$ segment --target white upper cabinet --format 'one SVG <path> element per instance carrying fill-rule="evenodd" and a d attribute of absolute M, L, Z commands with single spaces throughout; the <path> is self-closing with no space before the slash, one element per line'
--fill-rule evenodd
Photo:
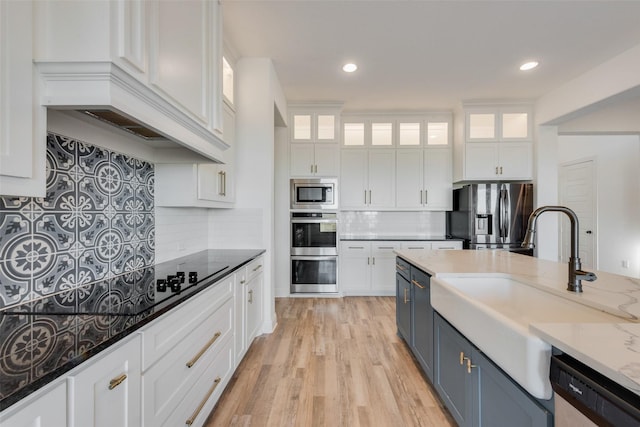
<path fill-rule="evenodd" d="M 42 96 L 36 101 L 49 108 L 78 109 L 104 109 L 113 110 L 138 121 L 168 138 L 212 160 L 218 160 L 229 146 L 224 142 L 223 91 L 222 7 L 218 1 L 196 0 L 186 2 L 178 0 L 131 0 L 89 1 L 58 1 L 34 2 L 35 18 L 34 59 L 38 74 L 42 80 Z"/>
<path fill-rule="evenodd" d="M 340 105 L 312 104 L 289 104 L 288 108 L 290 116 L 290 142 L 325 143 L 337 143 L 339 140 Z"/>
<path fill-rule="evenodd" d="M 340 195 L 341 207 L 347 209 L 393 208 L 395 204 L 395 149 L 372 149 L 368 150 L 344 149 L 341 153 Z"/>
<path fill-rule="evenodd" d="M 0 1 L 0 86 L 0 195 L 27 196 L 45 196 L 45 160 L 46 114 L 43 108 L 33 108 L 34 97 L 37 93 L 34 83 L 33 66 L 33 3 L 29 1 Z"/>
<path fill-rule="evenodd" d="M 433 210 L 451 210 L 452 206 L 452 155 L 450 147 L 435 149 L 406 149 L 398 150 L 396 154 L 396 207 L 406 209 Z"/>
<path fill-rule="evenodd" d="M 479 105 L 465 106 L 465 126 L 464 141 L 457 146 L 461 151 L 457 158 L 462 164 L 458 163 L 458 171 L 456 176 L 459 181 L 486 180 L 530 180 L 533 176 L 533 164 L 532 109 L 528 104 L 517 105 Z"/>
<path fill-rule="evenodd" d="M 339 148 L 340 110 L 341 106 L 336 104 L 289 104 L 290 142 L 289 147 L 290 177 L 334 177 L 339 174 L 340 152 Z"/>
<path fill-rule="evenodd" d="M 503 106 L 499 107 L 474 107 L 465 109 L 466 142 L 509 141 L 530 141 L 532 138 L 532 112 L 530 107 L 526 106 Z"/>
<path fill-rule="evenodd" d="M 365 147 L 380 148 L 388 148 L 395 147 L 399 148 L 440 147 L 451 145 L 451 129 L 452 117 L 450 113 L 428 113 L 417 115 L 394 114 L 361 115 L 347 115 L 342 117 L 343 148 Z"/>

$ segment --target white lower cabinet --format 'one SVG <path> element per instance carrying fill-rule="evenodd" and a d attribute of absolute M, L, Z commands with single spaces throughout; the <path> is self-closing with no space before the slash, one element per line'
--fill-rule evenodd
<path fill-rule="evenodd" d="M 224 353 L 232 347 L 231 341 L 233 320 L 233 301 L 230 297 L 222 306 L 218 308 L 182 339 L 179 343 L 175 343 L 171 350 L 160 358 L 157 362 L 143 374 L 144 416 L 144 425 L 151 427 L 178 424 L 169 422 L 176 410 L 180 406 L 194 407 L 199 402 L 205 400 L 205 396 L 194 395 L 188 399 L 184 397 L 193 394 L 193 386 L 201 377 L 211 375 L 216 369 L 208 368 L 220 352 Z M 226 342 L 229 349 L 224 348 Z M 222 374 L 226 374 L 226 367 Z"/>
<path fill-rule="evenodd" d="M 339 255 L 340 270 L 339 283 L 340 290 L 343 295 L 395 295 L 396 289 L 395 275 L 396 271 L 395 261 L 396 255 L 393 251 L 398 250 L 462 249 L 462 241 L 364 241 L 346 240 L 340 242 Z"/>
<path fill-rule="evenodd" d="M 395 257 L 394 250 L 400 249 L 402 243 L 393 241 L 342 241 L 340 245 L 340 277 L 339 281 L 341 292 L 345 295 L 393 295 L 395 291 Z"/>
<path fill-rule="evenodd" d="M 259 334 L 262 323 L 263 315 L 263 303 L 264 257 L 260 256 L 249 263 L 238 272 L 236 273 L 237 279 L 235 290 L 235 333 L 234 358 L 236 366 L 240 363 L 250 345 L 255 337 Z"/>
<path fill-rule="evenodd" d="M 16 404 L 0 415 L 0 426 L 5 427 L 58 427 L 67 426 L 67 410 L 66 406 L 67 398 L 67 391 L 66 382 L 63 380 L 48 385 L 22 401 Z"/>
<path fill-rule="evenodd" d="M 126 427 L 135 427 L 141 425 L 141 378 L 140 337 L 136 334 L 124 343 L 119 343 L 112 349 L 107 350 L 104 355 L 98 355 L 79 370 L 68 377 L 70 417 L 70 425 L 76 427 L 84 426 L 103 427 L 121 426 Z"/>

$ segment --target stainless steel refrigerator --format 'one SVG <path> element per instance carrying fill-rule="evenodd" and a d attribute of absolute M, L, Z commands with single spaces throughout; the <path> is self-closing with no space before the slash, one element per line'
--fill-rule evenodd
<path fill-rule="evenodd" d="M 532 251 L 520 247 L 525 235 L 528 218 L 533 209 L 533 184 L 527 183 L 475 183 L 453 190 L 453 210 L 447 214 L 447 225 L 448 233 L 451 237 L 464 239 L 464 249 L 504 249 L 532 255 Z"/>

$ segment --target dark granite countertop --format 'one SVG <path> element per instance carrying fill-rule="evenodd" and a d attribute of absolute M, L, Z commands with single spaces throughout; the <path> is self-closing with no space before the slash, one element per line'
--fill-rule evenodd
<path fill-rule="evenodd" d="M 449 238 L 445 236 L 427 236 L 405 235 L 400 235 L 356 234 L 341 234 L 338 240 L 345 241 L 415 241 L 449 241 L 447 240 L 460 241 L 464 239 L 453 238 Z"/>
<path fill-rule="evenodd" d="M 0 311 L 0 410 L 3 410 L 87 360 L 230 274 L 265 252 L 265 250 L 207 250 L 116 276 L 110 279 L 73 289 L 42 299 Z M 158 288 L 156 280 L 184 271 L 184 279 L 178 292 Z M 197 278 L 188 283 L 191 272 L 197 272 Z"/>

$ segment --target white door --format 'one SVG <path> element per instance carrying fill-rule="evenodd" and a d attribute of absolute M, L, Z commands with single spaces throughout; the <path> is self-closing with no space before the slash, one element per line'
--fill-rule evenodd
<path fill-rule="evenodd" d="M 352 150 L 341 150 L 340 196 L 340 206 L 342 209 L 351 208 L 359 208 L 366 207 L 368 201 L 367 184 L 367 150 L 358 149 Z"/>
<path fill-rule="evenodd" d="M 426 150 L 424 154 L 424 206 L 430 210 L 451 210 L 453 190 L 452 183 L 452 154 L 450 148 L 440 149 L 431 148 Z"/>
<path fill-rule="evenodd" d="M 368 176 L 369 190 L 368 196 L 369 206 L 374 207 L 395 207 L 395 150 L 383 149 L 385 150 L 369 150 Z"/>
<path fill-rule="evenodd" d="M 582 262 L 583 269 L 597 269 L 597 245 L 596 230 L 597 218 L 596 201 L 595 168 L 594 159 L 563 164 L 560 168 L 559 179 L 560 204 L 568 207 L 575 212 L 579 220 L 579 256 Z M 570 223 L 564 214 L 561 223 L 561 261 L 568 262 L 570 250 Z"/>
<path fill-rule="evenodd" d="M 316 176 L 337 176 L 339 172 L 339 146 L 336 144 L 316 144 L 314 148 L 315 152 L 315 162 L 314 171 Z"/>
<path fill-rule="evenodd" d="M 396 206 L 399 208 L 421 208 L 424 202 L 423 185 L 423 150 L 419 149 L 409 149 L 405 150 L 398 150 L 396 154 Z"/>

